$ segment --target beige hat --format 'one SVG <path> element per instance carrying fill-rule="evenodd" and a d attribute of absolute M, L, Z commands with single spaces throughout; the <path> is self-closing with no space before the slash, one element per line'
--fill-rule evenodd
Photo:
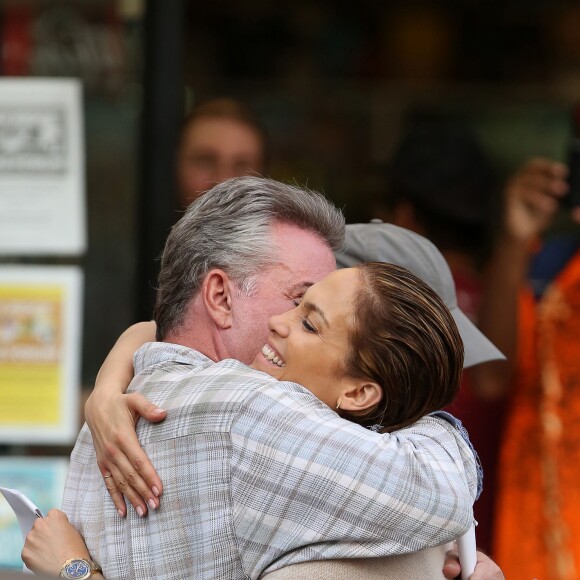
<path fill-rule="evenodd" d="M 351 224 L 346 226 L 345 251 L 336 255 L 338 268 L 352 266 L 362 262 L 376 261 L 392 263 L 406 268 L 436 291 L 449 309 L 457 325 L 464 344 L 465 356 L 464 368 L 492 360 L 504 360 L 505 356 L 495 347 L 458 307 L 455 286 L 448 264 L 437 248 L 425 238 L 407 229 L 373 220 L 370 224 Z"/>

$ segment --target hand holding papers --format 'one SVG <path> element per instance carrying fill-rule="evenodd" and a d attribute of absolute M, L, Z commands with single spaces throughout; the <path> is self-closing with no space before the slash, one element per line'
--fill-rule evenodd
<path fill-rule="evenodd" d="M 43 516 L 39 508 L 26 496 L 20 491 L 12 489 L 0 487 L 0 491 L 4 496 L 6 500 L 13 510 L 18 520 L 18 521 L 24 541 L 32 528 L 36 519 Z"/>
<path fill-rule="evenodd" d="M 24 541 L 32 528 L 37 518 L 42 518 L 43 516 L 40 510 L 28 497 L 18 490 L 0 487 L 0 491 L 13 510 L 18 520 L 23 539 Z M 23 571 L 29 571 L 24 564 Z"/>

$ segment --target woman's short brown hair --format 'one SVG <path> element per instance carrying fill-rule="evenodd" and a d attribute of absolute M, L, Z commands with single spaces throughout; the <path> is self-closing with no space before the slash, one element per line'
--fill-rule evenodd
<path fill-rule="evenodd" d="M 370 379 L 380 385 L 383 392 L 382 400 L 370 409 L 359 413 L 345 413 L 344 417 L 367 427 L 378 425 L 377 430 L 388 432 L 411 424 L 423 416 L 447 405 L 453 400 L 459 389 L 464 357 L 463 344 L 454 320 L 442 300 L 428 285 L 404 268 L 391 264 L 372 262 L 356 266 L 360 273 L 362 290 L 356 298 L 354 319 L 349 332 L 350 349 L 346 362 L 346 373 L 350 376 Z"/>

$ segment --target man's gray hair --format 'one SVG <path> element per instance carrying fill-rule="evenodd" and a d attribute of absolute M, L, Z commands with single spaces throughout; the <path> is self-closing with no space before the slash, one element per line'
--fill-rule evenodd
<path fill-rule="evenodd" d="M 174 330 L 182 324 L 188 303 L 199 291 L 206 274 L 213 268 L 220 268 L 229 275 L 241 291 L 251 295 L 258 274 L 283 259 L 272 246 L 271 229 L 276 222 L 291 224 L 315 233 L 334 251 L 341 250 L 344 240 L 344 216 L 334 205 L 319 193 L 260 177 L 241 177 L 231 179 L 217 185 L 192 203 L 170 233 L 163 252 L 154 317 L 157 324 L 157 340 L 163 340 L 169 330 Z"/>

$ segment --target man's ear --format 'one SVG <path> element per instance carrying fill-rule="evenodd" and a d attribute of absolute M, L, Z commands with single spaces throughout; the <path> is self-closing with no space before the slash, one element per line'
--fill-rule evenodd
<path fill-rule="evenodd" d="M 202 284 L 201 295 L 206 311 L 215 324 L 222 329 L 230 328 L 232 324 L 232 286 L 230 278 L 223 270 L 217 269 L 212 269 L 207 274 Z"/>
<path fill-rule="evenodd" d="M 339 399 L 341 410 L 354 412 L 359 411 L 363 411 L 379 403 L 383 397 L 383 392 L 381 388 L 377 383 L 364 379 L 353 380 L 351 385 L 344 390 Z"/>

